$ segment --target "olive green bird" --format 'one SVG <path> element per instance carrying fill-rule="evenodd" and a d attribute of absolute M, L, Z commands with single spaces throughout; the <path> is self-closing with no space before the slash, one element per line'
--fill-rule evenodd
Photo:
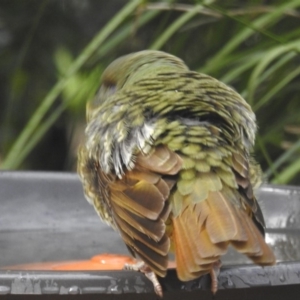
<path fill-rule="evenodd" d="M 189 70 L 182 60 L 172 55 L 158 51 L 142 51 L 121 57 L 110 64 L 103 74 L 99 91 L 87 107 L 87 125 L 85 133 L 85 143 L 79 151 L 78 170 L 82 181 L 86 197 L 103 220 L 119 231 L 123 240 L 133 255 L 140 259 L 138 264 L 128 268 L 141 270 L 152 280 L 157 294 L 162 295 L 162 290 L 155 275 L 162 277 L 166 275 L 169 253 L 175 253 L 178 278 L 184 282 L 211 273 L 212 291 L 217 292 L 217 272 L 220 265 L 220 257 L 226 253 L 230 244 L 238 251 L 246 255 L 255 263 L 261 265 L 271 265 L 276 262 L 273 253 L 264 240 L 264 218 L 253 193 L 254 186 L 258 185 L 260 168 L 250 156 L 256 133 L 256 121 L 254 113 L 244 99 L 234 90 L 212 77 Z"/>

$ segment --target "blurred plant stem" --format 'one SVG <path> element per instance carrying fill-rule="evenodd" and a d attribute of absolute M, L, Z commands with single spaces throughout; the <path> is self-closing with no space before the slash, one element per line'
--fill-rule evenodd
<path fill-rule="evenodd" d="M 186 12 L 172 23 L 159 37 L 149 48 L 149 49 L 158 50 L 168 41 L 170 37 L 182 27 L 185 23 L 191 19 L 203 9 L 204 7 L 200 5 L 196 5 L 190 10 Z"/>
<path fill-rule="evenodd" d="M 34 34 L 37 29 L 41 19 L 50 0 L 45 0 L 40 2 L 41 3 L 37 13 L 33 21 L 33 23 L 28 33 L 24 43 L 21 48 L 18 56 L 14 64 L 12 78 L 16 78 L 23 65 L 24 59 L 28 52 L 32 41 L 34 36 Z M 13 113 L 13 109 L 15 106 L 16 94 L 14 86 L 10 90 L 9 97 L 7 103 L 8 103 L 4 114 L 3 126 L 8 129 L 8 125 L 11 121 Z M 7 132 L 3 132 L 3 144 L 7 139 Z"/>
<path fill-rule="evenodd" d="M 107 38 L 112 33 L 137 7 L 144 2 L 141 0 L 132 0 L 101 30 L 76 59 L 67 71 L 64 77 L 59 80 L 42 101 L 40 106 L 37 109 L 13 145 L 8 154 L 3 161 L 1 167 L 3 169 L 13 169 L 18 167 L 31 149 L 26 146 L 31 139 L 35 139 L 37 141 L 39 139 L 32 137 L 40 124 L 42 124 L 45 115 L 64 88 L 74 73 L 76 73 Z M 41 134 L 37 132 L 37 137 L 41 138 Z M 25 148 L 26 152 L 23 152 Z"/>

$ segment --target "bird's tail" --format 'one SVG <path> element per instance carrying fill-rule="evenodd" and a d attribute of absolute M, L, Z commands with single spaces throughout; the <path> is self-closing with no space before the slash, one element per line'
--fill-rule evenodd
<path fill-rule="evenodd" d="M 195 203 L 194 197 L 197 197 L 197 188 L 190 194 L 183 197 L 181 212 L 172 219 L 173 225 L 172 239 L 176 257 L 177 272 L 180 280 L 185 281 L 191 280 L 209 272 L 222 255 L 226 253 L 230 243 L 237 251 L 246 255 L 255 263 L 261 265 L 271 265 L 275 263 L 275 258 L 273 252 L 266 243 L 262 235 L 244 208 L 238 206 L 236 199 L 229 198 L 235 194 L 226 192 L 225 190 L 215 191 L 209 191 L 205 200 Z"/>

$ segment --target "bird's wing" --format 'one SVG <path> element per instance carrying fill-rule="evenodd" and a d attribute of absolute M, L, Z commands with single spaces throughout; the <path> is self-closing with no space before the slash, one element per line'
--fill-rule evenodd
<path fill-rule="evenodd" d="M 105 201 L 109 203 L 114 221 L 119 230 L 124 241 L 131 251 L 136 254 L 157 274 L 161 276 L 165 276 L 167 267 L 170 244 L 169 238 L 166 232 L 166 227 L 165 223 L 169 216 L 170 212 L 170 207 L 168 201 L 171 190 L 176 182 L 176 175 L 181 168 L 181 161 L 180 156 L 170 150 L 165 146 L 161 145 L 153 148 L 151 152 L 146 156 L 140 153 L 136 157 L 134 170 L 126 171 L 122 178 L 116 178 L 107 183 L 108 197 Z M 97 170 L 99 182 L 103 181 L 103 172 L 99 169 Z"/>

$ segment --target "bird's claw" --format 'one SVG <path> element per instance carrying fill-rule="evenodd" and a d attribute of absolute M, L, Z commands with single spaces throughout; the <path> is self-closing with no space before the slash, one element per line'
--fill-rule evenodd
<path fill-rule="evenodd" d="M 125 264 L 123 269 L 126 270 L 140 271 L 140 272 L 144 273 L 147 278 L 151 281 L 154 287 L 155 292 L 161 299 L 163 296 L 163 294 L 162 287 L 159 282 L 156 275 L 144 262 L 140 261 L 136 262 L 138 263 L 132 264 Z"/>

